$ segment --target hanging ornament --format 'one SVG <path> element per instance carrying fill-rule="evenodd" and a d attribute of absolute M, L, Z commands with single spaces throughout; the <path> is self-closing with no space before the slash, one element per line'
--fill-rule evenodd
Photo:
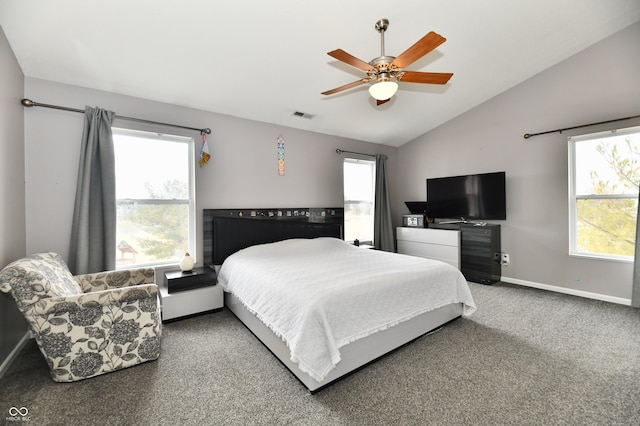
<path fill-rule="evenodd" d="M 284 145 L 285 141 L 283 137 L 279 136 L 277 139 L 277 147 L 278 169 L 278 175 L 280 176 L 284 176 L 285 174 L 285 150 Z"/>
<path fill-rule="evenodd" d="M 202 142 L 202 147 L 201 147 L 199 163 L 200 167 L 202 167 L 208 162 L 211 157 L 206 137 L 205 129 L 201 130 Z"/>

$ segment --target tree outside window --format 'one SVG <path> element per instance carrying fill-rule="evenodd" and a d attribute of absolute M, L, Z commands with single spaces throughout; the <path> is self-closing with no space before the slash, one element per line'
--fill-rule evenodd
<path fill-rule="evenodd" d="M 570 138 L 570 157 L 571 161 L 570 220 L 571 227 L 570 254 L 621 260 L 632 260 L 634 255 L 640 172 L 640 127 L 587 135 Z"/>
<path fill-rule="evenodd" d="M 127 130 L 113 128 L 116 165 L 117 241 L 116 251 L 117 267 L 130 267 L 134 265 L 148 265 L 178 262 L 185 252 L 193 252 L 194 219 L 193 174 L 193 138 Z"/>

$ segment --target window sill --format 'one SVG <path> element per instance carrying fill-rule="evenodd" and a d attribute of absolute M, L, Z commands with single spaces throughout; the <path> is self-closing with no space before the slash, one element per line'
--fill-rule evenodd
<path fill-rule="evenodd" d="M 605 261 L 609 261 L 630 264 L 634 263 L 634 259 L 630 257 L 610 256 L 594 254 L 580 253 L 569 253 L 570 257 L 586 259 L 593 260 Z"/>

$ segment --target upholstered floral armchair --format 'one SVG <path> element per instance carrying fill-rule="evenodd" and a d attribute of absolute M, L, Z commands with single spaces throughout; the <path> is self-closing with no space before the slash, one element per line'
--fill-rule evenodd
<path fill-rule="evenodd" d="M 11 294 L 25 317 L 40 349 L 50 367 L 53 380 L 60 382 L 72 382 L 128 367 L 147 361 L 157 359 L 160 353 L 161 319 L 157 287 L 154 283 L 154 270 L 150 268 L 102 272 L 94 274 L 73 276 L 61 256 L 54 252 L 36 254 L 13 262 L 0 271 L 0 290 Z"/>

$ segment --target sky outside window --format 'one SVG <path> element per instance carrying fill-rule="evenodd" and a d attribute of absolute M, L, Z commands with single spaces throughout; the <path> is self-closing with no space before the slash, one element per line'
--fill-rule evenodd
<path fill-rule="evenodd" d="M 147 183 L 156 191 L 161 190 L 165 182 L 177 180 L 184 183 L 184 188 L 188 187 L 188 164 L 187 157 L 189 153 L 189 147 L 187 143 L 175 141 L 176 142 L 159 143 L 151 139 L 127 135 L 114 135 L 114 145 L 116 161 L 116 198 L 121 199 L 129 198 L 136 199 L 142 199 L 149 198 L 150 194 L 146 187 Z"/>

